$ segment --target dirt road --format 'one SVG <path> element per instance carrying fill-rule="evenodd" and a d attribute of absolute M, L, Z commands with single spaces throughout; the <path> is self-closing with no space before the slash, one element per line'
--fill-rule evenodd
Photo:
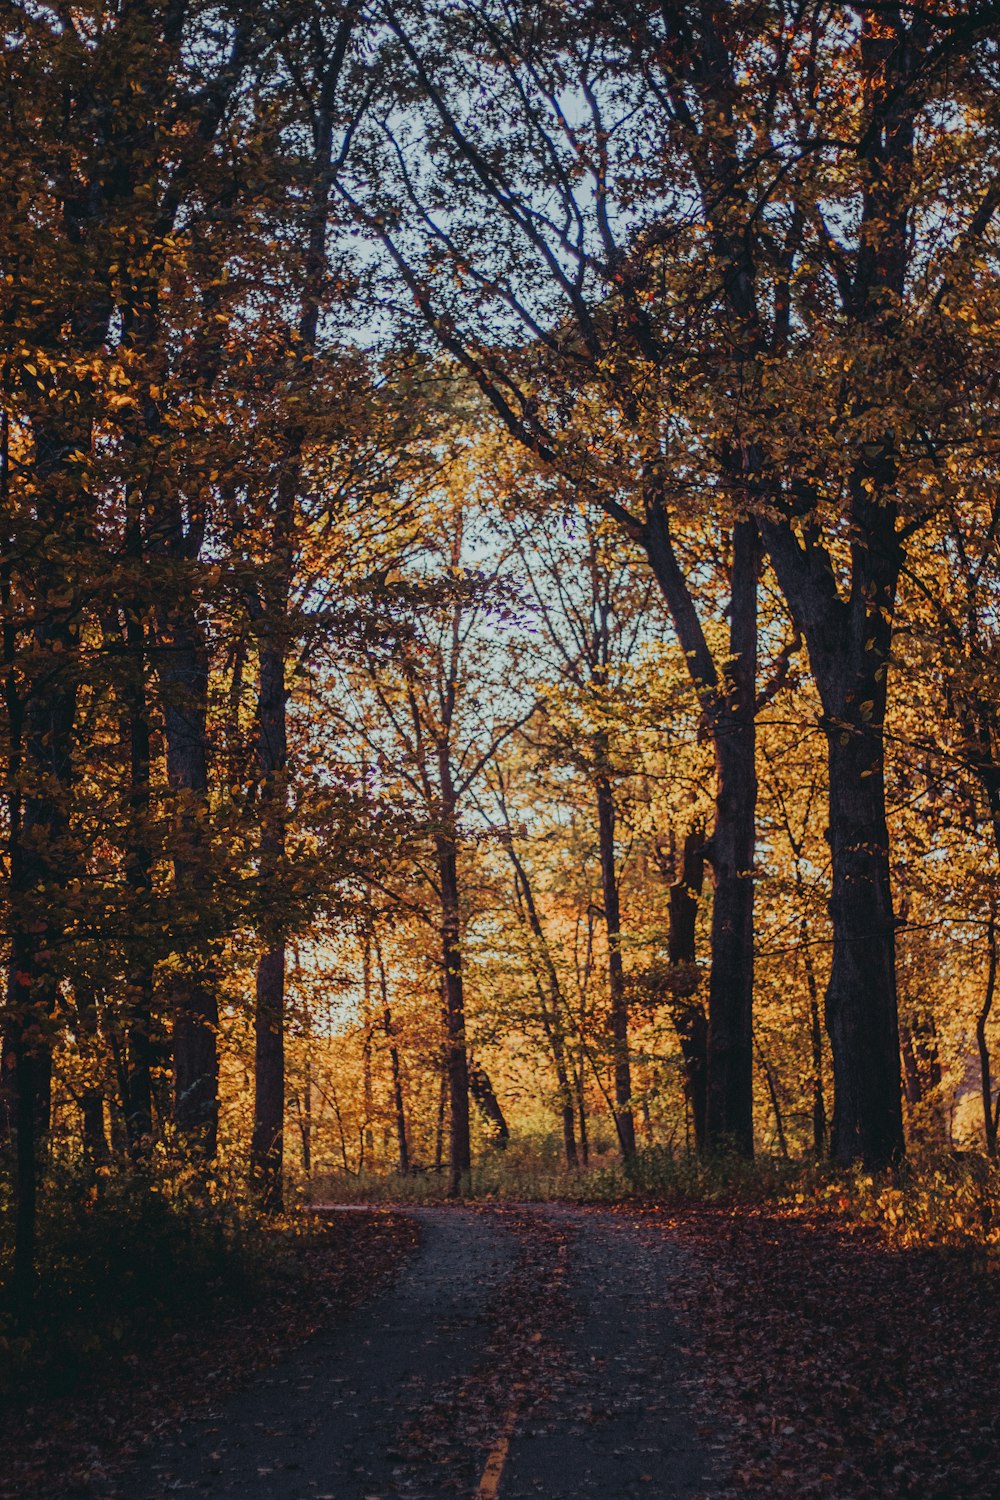
<path fill-rule="evenodd" d="M 690 1425 L 683 1383 L 686 1368 L 670 1297 L 684 1266 L 678 1249 L 627 1213 L 534 1205 L 526 1208 L 433 1208 L 414 1210 L 423 1231 L 421 1246 L 394 1287 L 272 1368 L 121 1481 L 121 1500 L 153 1500 L 178 1494 L 263 1500 L 411 1500 L 451 1495 L 488 1500 L 559 1500 L 693 1497 L 710 1493 L 707 1460 Z"/>

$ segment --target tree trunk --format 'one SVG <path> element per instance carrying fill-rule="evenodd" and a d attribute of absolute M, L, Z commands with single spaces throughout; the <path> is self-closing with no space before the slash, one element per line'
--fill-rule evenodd
<path fill-rule="evenodd" d="M 755 522 L 747 519 L 734 525 L 730 617 L 730 661 L 726 674 L 727 691 L 712 728 L 716 762 L 715 821 L 708 852 L 714 878 L 709 999 L 708 1078 L 705 1137 L 711 1150 L 732 1150 L 749 1157 L 753 1154 L 753 1061 L 752 1016 L 754 961 L 754 869 L 757 784 L 756 754 L 757 584 L 761 551 Z"/>
<path fill-rule="evenodd" d="M 396 1044 L 388 992 L 388 982 L 377 930 L 374 935 L 374 949 L 378 967 L 383 1029 L 389 1047 L 390 1069 L 399 1172 L 404 1176 L 409 1175 L 410 1161 L 399 1050 Z"/>
<path fill-rule="evenodd" d="M 494 1143 L 499 1150 L 505 1150 L 509 1142 L 510 1131 L 488 1074 L 483 1067 L 476 1065 L 469 1069 L 469 1084 L 471 1094 L 482 1114 L 493 1128 L 494 1134 Z"/>
<path fill-rule="evenodd" d="M 717 788 L 715 819 L 709 854 L 714 876 L 709 993 L 706 1141 L 712 1150 L 732 1150 L 748 1157 L 753 1155 L 752 1016 L 754 958 L 754 835 L 756 792 L 755 728 L 752 711 L 740 722 L 735 713 L 731 725 L 721 728 L 715 740 Z"/>
<path fill-rule="evenodd" d="M 262 954 L 257 965 L 255 1000 L 255 1069 L 254 1120 L 251 1143 L 251 1176 L 257 1205 L 266 1213 L 279 1213 L 283 1205 L 283 1152 L 285 1092 L 284 1081 L 284 1019 L 285 949 L 281 945 Z"/>
<path fill-rule="evenodd" d="M 541 981 L 537 983 L 541 1020 L 552 1054 L 558 1084 L 564 1149 L 568 1169 L 573 1170 L 579 1167 L 574 1124 L 574 1102 L 566 1051 L 563 1009 L 562 987 L 537 907 L 528 874 L 514 846 L 508 819 L 506 847 L 515 872 L 515 889 L 520 891 L 529 928 L 539 948 L 549 991 L 547 1001 Z"/>
<path fill-rule="evenodd" d="M 126 859 L 126 878 L 132 900 L 134 948 L 127 976 L 127 1087 L 123 1101 L 130 1148 L 134 1156 L 140 1155 L 153 1134 L 152 1047 L 151 1033 L 154 972 L 151 954 L 147 951 L 149 937 L 135 943 L 135 929 L 149 919 L 147 908 L 152 888 L 152 858 L 148 843 L 147 823 L 150 810 L 150 734 L 146 688 L 146 632 L 136 604 L 126 606 L 126 677 L 123 695 L 126 715 L 130 772 L 128 845 Z M 138 562 L 142 548 L 138 518 L 132 520 L 126 542 L 127 554 Z"/>
<path fill-rule="evenodd" d="M 466 1044 L 457 853 L 454 837 L 447 833 L 438 836 L 436 843 L 437 864 L 441 895 L 441 928 L 447 1052 L 446 1059 L 450 1124 L 450 1193 L 456 1196 L 471 1172 L 468 1059 Z"/>
<path fill-rule="evenodd" d="M 440 1172 L 443 1166 L 444 1144 L 444 1129 L 449 1087 L 449 1075 L 447 1065 L 447 1059 L 444 1059 L 438 1094 L 435 1128 L 434 1166 L 436 1171 Z"/>
<path fill-rule="evenodd" d="M 163 695 L 168 779 L 175 806 L 174 831 L 176 846 L 173 860 L 175 884 L 182 922 L 190 933 L 187 973 L 179 977 L 173 992 L 174 1123 L 190 1149 L 207 1160 L 215 1156 L 218 1121 L 218 998 L 208 936 L 198 931 L 213 906 L 213 888 L 206 822 L 208 813 L 207 695 L 208 691 L 208 654 L 203 632 L 188 601 L 179 601 L 160 615 L 158 663 Z"/>
<path fill-rule="evenodd" d="M 305 1062 L 304 1097 L 300 1115 L 300 1130 L 302 1149 L 302 1165 L 307 1181 L 311 1180 L 312 1168 L 312 1075 L 310 1061 L 308 1055 Z"/>
<path fill-rule="evenodd" d="M 815 1157 L 821 1160 L 826 1148 L 827 1122 L 823 1078 L 823 1052 L 821 1019 L 815 980 L 810 974 L 811 979 L 809 1000 L 810 1014 L 810 1033 L 812 1076 L 812 1114 L 813 1148 Z"/>
<path fill-rule="evenodd" d="M 852 543 L 850 596 L 841 598 L 828 553 L 808 532 L 803 543 L 789 524 L 763 518 L 761 525 L 778 580 L 807 642 L 812 670 L 823 705 L 823 726 L 828 742 L 829 828 L 832 876 L 830 907 L 834 949 L 824 1008 L 833 1057 L 834 1103 L 830 1145 L 832 1160 L 843 1166 L 859 1160 L 876 1172 L 902 1161 L 904 1153 L 895 957 L 895 921 L 892 904 L 884 781 L 884 722 L 896 586 L 904 555 L 895 532 L 896 512 L 890 495 L 891 455 L 860 466 L 852 481 L 852 510 L 856 539 Z"/>
<path fill-rule="evenodd" d="M 904 1151 L 900 1091 L 899 1037 L 896 998 L 895 941 L 884 797 L 882 737 L 880 729 L 859 725 L 828 728 L 830 792 L 830 842 L 833 874 L 830 907 L 834 939 L 831 973 L 826 999 L 826 1015 L 833 1053 L 835 1093 L 831 1143 L 832 1159 L 844 1166 L 860 1158 L 870 1169 L 881 1169 L 901 1159 Z"/>
<path fill-rule="evenodd" d="M 410 1161 L 399 1052 L 393 1038 L 391 1009 L 387 1006 L 384 1012 L 384 1025 L 385 1033 L 390 1042 L 389 1049 L 395 1128 L 397 1141 L 398 1163 L 399 1173 L 404 1176 L 408 1175 L 410 1170 Z"/>
<path fill-rule="evenodd" d="M 104 1095 L 100 1089 L 91 1088 L 84 1091 L 80 1101 L 82 1124 L 82 1140 L 85 1159 L 90 1167 L 105 1165 L 111 1159 L 105 1127 L 104 1104 Z"/>
<path fill-rule="evenodd" d="M 714 746 L 716 770 L 715 822 L 707 850 L 714 878 L 709 995 L 708 1073 L 705 1138 L 708 1149 L 753 1156 L 753 1074 L 752 1019 L 754 949 L 754 860 L 756 800 L 755 737 L 757 644 L 757 582 L 760 564 L 760 542 L 756 523 L 748 518 L 733 524 L 729 656 L 720 677 L 704 634 L 690 590 L 673 547 L 667 512 L 654 484 L 648 498 L 642 542 L 668 606 Z"/>
<path fill-rule="evenodd" d="M 615 853 L 615 808 L 612 786 L 606 774 L 600 770 L 595 778 L 602 892 L 608 943 L 608 967 L 614 1082 L 614 1116 L 622 1158 L 628 1161 L 635 1153 L 635 1132 L 631 1101 L 632 1091 L 628 1031 L 628 1010 L 622 952 L 619 893 Z"/>
<path fill-rule="evenodd" d="M 582 1044 L 578 1067 L 576 1073 L 576 1099 L 580 1158 L 582 1165 L 585 1169 L 589 1166 L 589 1139 L 585 1081 L 585 1061 Z"/>
<path fill-rule="evenodd" d="M 809 1007 L 809 1025 L 811 1068 L 813 1152 L 817 1159 L 821 1159 L 825 1152 L 827 1127 L 823 1073 L 823 1056 L 822 1029 L 816 977 L 809 946 L 809 928 L 807 920 L 803 914 L 799 926 L 800 943 L 805 973 Z M 796 889 L 800 903 L 804 898 L 804 888 L 798 855 L 796 855 Z"/>
<path fill-rule="evenodd" d="M 982 1006 L 977 1019 L 976 1032 L 980 1064 L 981 1094 L 984 1122 L 984 1131 L 987 1154 L 995 1159 L 997 1155 L 997 1114 L 994 1109 L 991 1064 L 987 1035 L 987 1026 L 994 1002 L 1000 957 L 998 953 L 996 905 L 991 908 L 987 931 L 989 954 L 987 983 Z"/>
<path fill-rule="evenodd" d="M 685 837 L 679 878 L 670 885 L 669 893 L 668 959 L 679 983 L 671 998 L 672 1017 L 681 1050 L 687 1099 L 694 1128 L 696 1150 L 701 1154 L 706 1146 L 707 1079 L 708 1075 L 708 1021 L 702 1005 L 693 995 L 698 983 L 696 940 L 697 913 L 704 880 L 704 831 L 699 827 L 688 831 Z"/>
<path fill-rule="evenodd" d="M 925 1091 L 912 1030 L 906 1023 L 900 1022 L 900 1047 L 903 1066 L 903 1087 L 905 1100 L 909 1106 L 919 1105 L 923 1100 Z"/>
<path fill-rule="evenodd" d="M 73 661 L 78 633 L 70 617 L 44 617 L 34 629 L 32 677 L 23 696 L 18 694 L 11 674 L 7 702 L 13 701 L 12 746 L 22 776 L 27 775 L 27 790 L 11 793 L 9 831 L 11 927 L 5 1042 L 13 1058 L 16 1204 L 13 1280 L 16 1298 L 27 1308 L 34 1290 L 38 1156 L 49 1129 L 51 1102 L 51 1020 L 58 998 L 57 954 L 65 932 L 61 893 L 78 865 L 70 840 L 68 800 L 72 776 L 72 751 L 77 699 Z M 65 587 L 63 580 L 43 571 L 37 597 L 44 601 Z"/>
<path fill-rule="evenodd" d="M 285 631 L 289 574 L 287 557 L 288 537 L 284 532 L 279 541 L 281 559 L 270 605 L 259 617 L 258 753 L 262 779 L 259 877 L 263 901 L 273 904 L 274 918 L 263 925 L 270 944 L 259 958 L 256 977 L 254 1126 L 252 1134 L 250 1171 L 252 1188 L 258 1205 L 267 1213 L 280 1212 L 283 1205 L 283 1155 L 285 1091 L 285 990 L 284 893 L 279 887 L 285 853 L 288 796 L 285 658 Z"/>
<path fill-rule="evenodd" d="M 789 1154 L 784 1127 L 783 1113 L 781 1109 L 776 1080 L 769 1061 L 758 1043 L 757 1050 L 760 1064 L 766 1083 L 770 1102 L 775 1121 L 776 1134 L 782 1158 L 787 1159 Z"/>

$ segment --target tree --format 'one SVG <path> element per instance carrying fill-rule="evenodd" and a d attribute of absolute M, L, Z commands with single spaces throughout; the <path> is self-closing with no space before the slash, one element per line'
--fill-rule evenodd
<path fill-rule="evenodd" d="M 520 720 L 517 698 L 500 684 L 498 662 L 486 634 L 504 620 L 507 609 L 500 577 L 502 558 L 482 572 L 474 562 L 482 543 L 460 458 L 455 458 L 423 512 L 424 541 L 409 567 L 418 609 L 389 659 L 371 652 L 364 661 L 360 683 L 370 699 L 373 717 L 366 715 L 358 726 L 366 737 L 379 779 L 398 783 L 403 796 L 419 810 L 419 828 L 427 849 L 416 856 L 417 866 L 432 895 L 439 936 L 449 1110 L 451 1191 L 457 1193 L 471 1170 L 468 1055 L 463 948 L 464 917 L 461 884 L 462 810 L 473 785 Z"/>
<path fill-rule="evenodd" d="M 949 10 L 836 12 L 809 4 L 790 17 L 770 6 L 733 19 L 729 8 L 635 5 L 562 14 L 547 6 L 393 7 L 391 65 L 424 104 L 424 159 L 390 109 L 380 125 L 395 151 L 394 201 L 374 208 L 354 190 L 355 210 L 385 247 L 436 337 L 481 386 L 501 419 L 531 451 L 573 477 L 643 547 L 668 602 L 716 748 L 718 771 L 713 1016 L 720 1092 L 709 1082 L 710 1129 L 748 1147 L 749 999 L 752 869 L 754 606 L 759 532 L 807 643 L 828 726 L 835 956 L 826 998 L 836 1083 L 832 1153 L 884 1166 L 902 1153 L 894 962 L 881 746 L 894 597 L 905 540 L 933 506 L 935 465 L 945 443 L 972 443 L 975 433 L 951 399 L 969 332 L 946 307 L 952 265 L 979 243 L 996 207 L 994 190 L 974 196 L 967 164 L 991 149 L 980 106 L 989 78 L 989 10 L 957 27 Z M 731 640 L 721 667 L 713 659 L 674 545 L 674 526 L 697 492 L 730 517 L 732 547 Z M 599 443 L 587 443 L 565 415 L 592 389 L 606 391 L 608 414 Z M 945 194 L 962 228 L 927 249 L 911 230 Z M 940 90 L 968 122 L 965 150 L 950 158 Z M 444 193 L 450 202 L 447 222 L 433 212 Z M 836 413 L 827 429 L 813 419 L 819 409 Z"/>

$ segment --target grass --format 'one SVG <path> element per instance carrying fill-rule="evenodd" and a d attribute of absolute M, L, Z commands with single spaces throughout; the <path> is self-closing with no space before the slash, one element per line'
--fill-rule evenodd
<path fill-rule="evenodd" d="M 584 1203 L 611 1203 L 638 1198 L 666 1202 L 773 1201 L 800 1179 L 801 1166 L 767 1157 L 750 1164 L 736 1158 L 706 1161 L 694 1156 L 657 1149 L 642 1150 L 627 1167 L 612 1151 L 599 1153 L 585 1169 L 569 1170 L 549 1144 L 528 1141 L 511 1145 L 506 1151 L 486 1153 L 476 1162 L 460 1196 L 469 1201 L 566 1201 Z M 447 1172 L 423 1172 L 405 1176 L 398 1173 L 326 1174 L 313 1179 L 309 1196 L 313 1203 L 433 1203 L 449 1198 Z"/>
<path fill-rule="evenodd" d="M 815 1161 L 762 1157 L 750 1162 L 734 1157 L 707 1159 L 657 1148 L 643 1150 L 626 1166 L 608 1151 L 585 1169 L 569 1171 L 550 1141 L 512 1143 L 506 1152 L 483 1154 L 460 1195 L 464 1201 L 613 1203 L 639 1200 L 668 1207 L 687 1205 L 729 1206 L 735 1209 L 769 1206 L 791 1213 L 819 1213 L 855 1226 L 874 1227 L 897 1248 L 975 1248 L 993 1255 L 1000 1252 L 1000 1166 L 979 1155 L 942 1153 L 915 1158 L 902 1172 L 877 1176 L 858 1170 L 843 1171 Z M 421 1204 L 448 1200 L 446 1172 L 403 1176 L 397 1173 L 331 1174 L 313 1179 L 310 1196 L 313 1203 Z"/>

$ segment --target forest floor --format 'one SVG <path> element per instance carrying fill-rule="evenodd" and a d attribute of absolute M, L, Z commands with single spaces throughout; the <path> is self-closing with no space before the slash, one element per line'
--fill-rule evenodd
<path fill-rule="evenodd" d="M 0 1495 L 151 1500 L 178 1494 L 270 1500 L 409 1500 L 452 1495 L 488 1500 L 769 1496 L 769 1500 L 917 1497 L 928 1500 L 995 1493 L 1000 1459 L 1000 1418 L 994 1393 L 1000 1302 L 991 1258 L 959 1251 L 893 1249 L 881 1231 L 849 1224 L 834 1213 L 760 1206 L 660 1208 L 633 1202 L 595 1207 L 554 1203 L 417 1207 L 377 1220 L 369 1212 L 331 1211 L 329 1247 L 342 1292 L 323 1299 L 315 1266 L 283 1317 L 260 1316 L 202 1344 L 199 1380 L 166 1367 L 158 1372 L 159 1409 L 129 1398 L 124 1443 L 110 1430 L 123 1393 L 102 1396 L 103 1427 L 91 1430 L 89 1469 L 64 1431 L 62 1477 L 38 1437 L 33 1471 L 19 1444 L 19 1466 Z M 371 1283 L 367 1262 L 380 1256 L 387 1286 L 347 1312 L 343 1304 Z M 136 1454 L 143 1409 L 155 1442 Z M 254 1376 L 251 1364 L 270 1343 L 270 1359 Z"/>
<path fill-rule="evenodd" d="M 192 1257 L 189 1245 L 172 1243 L 167 1252 L 175 1257 L 174 1275 L 165 1274 L 162 1253 L 150 1253 L 158 1284 L 154 1286 L 148 1270 L 137 1279 L 146 1301 L 138 1303 L 126 1285 L 115 1305 L 106 1283 L 117 1268 L 103 1227 L 88 1252 L 113 1262 L 98 1268 L 90 1289 L 63 1287 L 26 1348 L 18 1338 L 0 1338 L 0 1358 L 17 1369 L 17 1379 L 5 1379 L 0 1408 L 0 1500 L 93 1500 L 134 1494 L 127 1475 L 143 1449 L 176 1433 L 181 1427 L 321 1329 L 334 1324 L 390 1280 L 420 1238 L 413 1218 L 375 1210 L 318 1222 L 307 1220 L 272 1231 L 271 1245 L 255 1245 L 252 1265 L 218 1248 L 214 1256 Z M 125 1260 L 142 1259 L 133 1225 L 122 1224 Z"/>

